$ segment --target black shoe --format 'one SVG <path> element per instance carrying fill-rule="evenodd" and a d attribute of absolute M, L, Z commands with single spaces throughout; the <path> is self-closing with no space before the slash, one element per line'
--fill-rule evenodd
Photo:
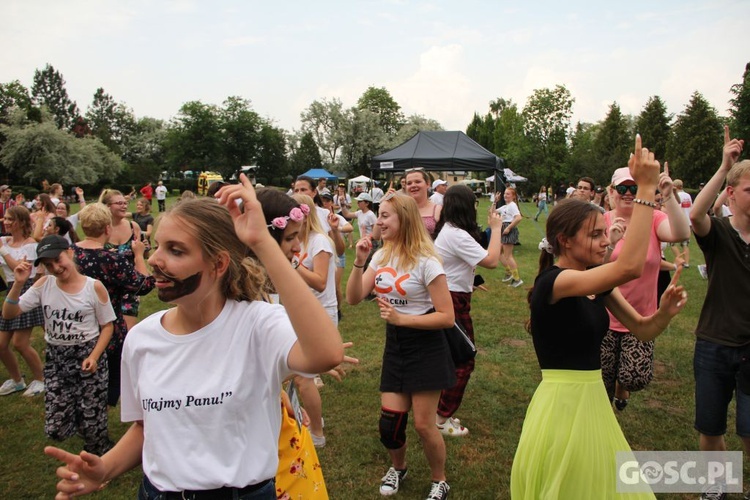
<path fill-rule="evenodd" d="M 623 411 L 627 406 L 629 402 L 629 399 L 621 399 L 616 397 L 614 398 L 614 402 L 615 408 L 619 411 Z"/>

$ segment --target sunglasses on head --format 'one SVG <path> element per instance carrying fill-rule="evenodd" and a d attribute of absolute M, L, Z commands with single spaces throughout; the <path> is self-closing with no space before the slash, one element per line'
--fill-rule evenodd
<path fill-rule="evenodd" d="M 629 190 L 632 195 L 636 195 L 638 187 L 637 185 L 619 185 L 615 186 L 616 191 L 621 195 L 625 195 Z"/>
<path fill-rule="evenodd" d="M 411 172 L 420 171 L 424 171 L 424 167 L 415 167 L 407 169 L 404 172 L 407 174 Z"/>

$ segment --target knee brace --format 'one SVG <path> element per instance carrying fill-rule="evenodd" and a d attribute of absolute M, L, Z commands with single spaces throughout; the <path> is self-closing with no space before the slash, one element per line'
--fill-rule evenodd
<path fill-rule="evenodd" d="M 406 429 L 408 421 L 408 412 L 395 411 L 382 407 L 381 414 L 379 422 L 380 440 L 387 449 L 398 449 L 404 446 L 406 439 Z"/>

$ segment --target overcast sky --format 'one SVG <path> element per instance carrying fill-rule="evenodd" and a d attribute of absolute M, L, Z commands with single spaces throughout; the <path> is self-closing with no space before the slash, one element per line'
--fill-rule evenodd
<path fill-rule="evenodd" d="M 420 1 L 392 0 L 368 1 L 204 1 L 182 0 L 164 1 L 0 0 L 0 83 L 16 80 L 31 88 L 34 71 L 49 63 L 63 74 L 69 94 L 85 112 L 98 86 L 133 109 L 136 115 L 170 119 L 187 100 L 218 104 L 232 94 L 251 100 L 254 109 L 287 130 L 300 128 L 299 115 L 314 99 L 338 98 L 351 107 L 368 86 L 386 87 L 407 115 L 418 114 L 438 120 L 447 130 L 464 130 L 475 112 L 487 113 L 489 101 L 501 97 L 513 99 L 521 109 L 534 89 L 564 84 L 574 96 L 574 120 L 593 122 L 603 119 L 610 104 L 616 100 L 624 113 L 638 114 L 650 95 L 661 95 L 671 113 L 680 114 L 696 89 L 723 115 L 727 114 L 730 85 L 740 83 L 746 62 L 750 61 L 750 1 L 676 1 L 592 2 Z"/>

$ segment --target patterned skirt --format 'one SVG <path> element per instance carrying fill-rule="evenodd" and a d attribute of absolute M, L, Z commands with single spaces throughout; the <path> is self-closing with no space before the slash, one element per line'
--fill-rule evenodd
<path fill-rule="evenodd" d="M 41 306 L 30 311 L 23 313 L 17 317 L 10 320 L 6 320 L 0 317 L 0 331 L 8 332 L 13 331 L 31 328 L 44 325 L 44 320 L 42 308 Z M 33 285 L 31 278 L 26 283 L 22 289 L 21 294 L 22 295 Z M 8 283 L 8 288 L 12 287 L 13 283 Z"/>

